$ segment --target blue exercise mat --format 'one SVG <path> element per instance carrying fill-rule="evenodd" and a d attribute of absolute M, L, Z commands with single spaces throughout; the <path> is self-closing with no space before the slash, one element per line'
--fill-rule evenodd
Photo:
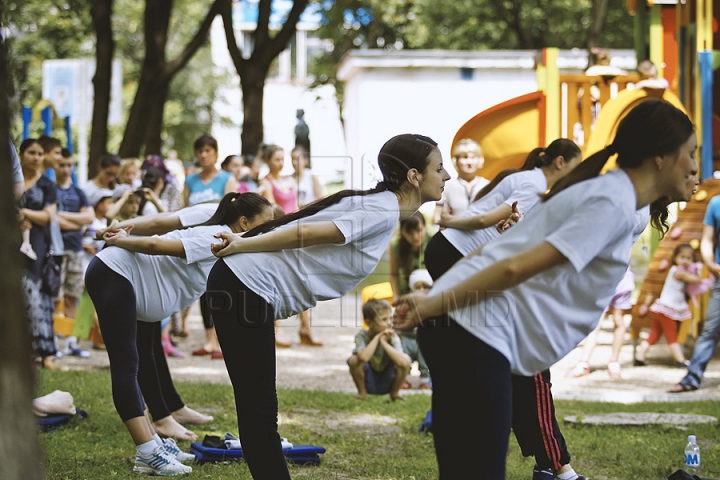
<path fill-rule="evenodd" d="M 76 415 L 62 414 L 51 414 L 44 417 L 36 417 L 36 422 L 39 426 L 42 433 L 47 433 L 59 427 L 68 423 L 73 416 L 76 416 L 82 419 L 88 418 L 88 414 L 82 409 L 76 409 Z"/>
<path fill-rule="evenodd" d="M 429 410 L 426 415 L 426 416 L 419 429 L 422 432 L 431 433 L 432 431 L 432 410 Z"/>
<path fill-rule="evenodd" d="M 197 463 L 236 461 L 241 461 L 243 456 L 242 449 L 224 449 L 207 447 L 198 442 L 191 443 L 191 451 L 196 457 Z M 288 462 L 308 464 L 320 464 L 320 454 L 325 453 L 326 448 L 312 445 L 295 445 L 290 449 L 284 449 L 283 452 L 286 457 Z"/>

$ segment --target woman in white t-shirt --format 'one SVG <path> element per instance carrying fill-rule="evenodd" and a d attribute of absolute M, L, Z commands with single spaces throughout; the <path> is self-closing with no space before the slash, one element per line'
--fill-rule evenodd
<path fill-rule="evenodd" d="M 419 343 L 433 376 L 433 433 L 441 478 L 462 478 L 471 470 L 484 479 L 504 478 L 512 405 L 511 374 L 531 376 L 545 369 L 570 352 L 594 328 L 627 267 L 636 210 L 650 204 L 653 225 L 666 232 L 669 199 L 688 201 L 698 182 L 695 155 L 697 144 L 691 120 L 673 105 L 657 100 L 647 100 L 629 112 L 619 125 L 614 143 L 593 155 L 553 187 L 545 202 L 509 231 L 458 262 L 436 281 L 430 293 L 406 295 L 397 309 L 396 329 L 410 329 L 427 319 L 419 334 Z M 598 177 L 605 163 L 616 152 L 619 168 Z"/>
<path fill-rule="evenodd" d="M 213 268 L 208 279 L 207 295 L 235 395 L 240 433 L 244 456 L 253 477 L 279 480 L 290 479 L 277 430 L 277 412 L 275 344 L 273 322 L 299 313 L 315 306 L 318 301 L 342 297 L 373 272 L 385 252 L 399 221 L 410 216 L 425 202 L 439 200 L 448 175 L 443 166 L 440 152 L 432 139 L 419 135 L 403 134 L 390 139 L 380 150 L 378 161 L 384 179 L 376 188 L 366 191 L 346 190 L 330 196 L 252 231 L 244 238 L 222 233 L 222 244 L 212 246 L 221 258 Z"/>
<path fill-rule="evenodd" d="M 500 221 L 510 216 L 514 203 L 519 212 L 529 212 L 540 200 L 544 193 L 580 163 L 582 156 L 580 149 L 573 141 L 566 139 L 557 139 L 545 148 L 537 148 L 530 152 L 521 168 L 504 170 L 482 189 L 477 194 L 468 208 L 462 216 L 442 215 L 438 224 L 446 228 L 435 235 L 430 241 L 425 251 L 426 266 L 433 279 L 437 279 L 458 260 L 500 235 L 494 226 Z"/>
<path fill-rule="evenodd" d="M 95 257 L 88 268 L 85 279 L 88 292 L 95 305 L 110 361 L 114 404 L 137 447 L 135 470 L 163 474 L 184 474 L 192 470 L 177 463 L 174 443 L 162 443 L 145 417 L 142 397 L 138 381 L 138 351 L 136 341 L 137 322 L 159 322 L 174 312 L 187 307 L 197 300 L 204 291 L 208 272 L 216 260 L 208 247 L 217 233 L 244 232 L 272 218 L 272 209 L 268 201 L 256 194 L 239 194 L 231 193 L 224 198 L 213 217 L 203 225 L 183 230 L 177 230 L 159 237 L 129 237 L 126 229 L 106 233 L 104 238 L 108 246 L 116 246 L 122 248 L 106 248 Z M 178 451 L 178 459 L 189 458 Z"/>

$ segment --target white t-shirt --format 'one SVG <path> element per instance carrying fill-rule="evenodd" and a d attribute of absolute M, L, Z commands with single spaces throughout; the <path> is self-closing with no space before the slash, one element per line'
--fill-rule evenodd
<path fill-rule="evenodd" d="M 106 197 L 113 197 L 114 190 L 98 186 L 92 179 L 91 179 L 81 186 L 81 188 L 87 196 L 88 200 L 93 207 L 101 198 Z"/>
<path fill-rule="evenodd" d="M 466 187 L 466 183 L 459 178 L 455 178 L 447 181 L 445 185 L 442 198 L 438 205 L 444 205 L 449 208 L 449 213 L 453 215 L 463 215 L 474 198 L 481 189 L 490 182 L 483 177 L 477 177 L 473 181 L 469 196 Z"/>
<path fill-rule="evenodd" d="M 502 292 L 487 292 L 487 298 L 474 305 L 462 308 L 463 299 L 457 299 L 458 308 L 450 312 L 450 316 L 471 333 L 500 352 L 509 360 L 513 373 L 531 376 L 551 366 L 569 352 L 594 329 L 627 268 L 635 220 L 636 200 L 634 187 L 624 170 L 615 170 L 602 176 L 577 184 L 558 194 L 547 202 L 540 204 L 522 221 L 502 235 L 485 245 L 481 254 L 463 258 L 434 284 L 431 293 L 445 291 L 494 263 L 546 242 L 558 249 L 569 260 Z"/>
<path fill-rule="evenodd" d="M 536 168 L 532 170 L 524 171 L 509 175 L 500 181 L 493 190 L 478 201 L 470 204 L 463 217 L 481 215 L 503 204 L 510 206 L 517 201 L 519 212 L 528 213 L 540 200 L 540 196 L 547 190 L 548 184 L 545 176 L 541 169 Z M 493 224 L 487 228 L 476 230 L 464 230 L 448 228 L 441 232 L 459 252 L 466 256 L 481 246 L 500 235 Z"/>
<path fill-rule="evenodd" d="M 217 209 L 219 204 L 218 202 L 207 202 L 193 205 L 174 212 L 173 215 L 178 217 L 183 227 L 187 227 L 201 224 L 209 220 L 213 216 Z"/>
<path fill-rule="evenodd" d="M 213 235 L 221 231 L 231 232 L 230 228 L 223 225 L 213 225 L 172 231 L 160 237 L 166 239 L 180 239 L 184 247 L 186 258 L 170 256 L 134 253 L 119 247 L 106 247 L 96 256 L 111 269 L 129 280 L 135 290 L 138 321 L 157 322 L 192 305 L 206 290 L 207 277 L 217 258 L 211 253 L 210 244 L 217 242 Z"/>
<path fill-rule="evenodd" d="M 288 249 L 275 252 L 243 253 L 223 257 L 226 263 L 239 280 L 274 307 L 275 319 L 284 319 L 313 307 L 320 301 L 342 297 L 373 272 L 385 252 L 399 221 L 399 205 L 395 193 L 385 192 L 363 196 L 346 197 L 339 202 L 305 219 L 289 223 L 279 228 L 297 228 L 298 223 L 332 221 L 345 237 L 344 243 L 317 245 L 299 249 Z"/>

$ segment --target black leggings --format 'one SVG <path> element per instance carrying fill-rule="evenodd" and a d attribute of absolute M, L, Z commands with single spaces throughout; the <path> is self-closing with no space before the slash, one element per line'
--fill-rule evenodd
<path fill-rule="evenodd" d="M 206 296 L 224 356 L 224 360 L 233 386 L 237 411 L 239 432 L 245 458 L 253 478 L 257 480 L 279 480 L 290 479 L 282 448 L 277 424 L 278 404 L 276 388 L 276 361 L 273 307 L 242 283 L 221 258 L 216 262 L 209 275 Z"/>
<path fill-rule="evenodd" d="M 439 232 L 431 238 L 426 247 L 424 255 L 425 265 L 432 279 L 436 280 L 441 276 L 463 257 L 462 253 L 458 251 L 456 247 L 451 244 L 442 232 Z"/>
<path fill-rule="evenodd" d="M 564 438 L 557 423 L 551 390 L 550 371 L 546 370 L 532 377 L 512 375 L 512 428 L 524 456 L 534 456 L 537 466 L 543 469 L 551 468 L 555 472 L 564 465 L 569 463 L 571 458 Z M 425 251 L 425 265 L 434 281 L 464 257 L 440 231 L 429 242 Z M 419 336 L 435 335 L 434 330 L 428 327 L 432 322 L 426 321 L 419 331 Z M 436 376 L 434 373 L 433 380 L 435 393 Z M 433 420 L 437 416 L 433 411 Z M 424 350 L 423 355 L 428 359 Z"/>
<path fill-rule="evenodd" d="M 503 355 L 458 325 L 445 315 L 434 327 L 420 327 L 418 331 L 418 342 L 432 374 L 433 382 L 432 401 L 433 425 L 433 436 L 440 480 L 453 480 L 471 478 L 491 480 L 504 479 L 512 412 L 512 386 L 509 362 Z"/>
<path fill-rule="evenodd" d="M 200 298 L 199 302 L 201 314 L 203 321 L 204 326 L 205 330 L 213 328 L 213 322 L 211 313 L 208 308 L 208 304 L 206 294 L 203 294 Z"/>
<path fill-rule="evenodd" d="M 138 381 L 138 367 L 139 361 L 136 341 L 137 323 L 135 290 L 128 280 L 105 265 L 99 258 L 95 257 L 90 263 L 85 275 L 85 285 L 98 315 L 99 324 L 110 362 L 113 400 L 117 411 L 123 422 L 144 415 L 144 405 Z"/>
<path fill-rule="evenodd" d="M 184 403 L 175 388 L 164 352 L 161 339 L 162 331 L 161 322 L 151 322 L 137 321 L 137 349 L 139 356 L 138 382 L 143 396 L 154 421 L 168 417 L 171 413 L 184 407 Z"/>

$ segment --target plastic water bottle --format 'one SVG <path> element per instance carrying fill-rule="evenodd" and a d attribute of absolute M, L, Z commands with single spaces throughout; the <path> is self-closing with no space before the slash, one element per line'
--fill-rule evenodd
<path fill-rule="evenodd" d="M 685 462 L 684 471 L 692 475 L 700 475 L 700 450 L 696 442 L 696 435 L 688 435 L 688 443 L 684 450 L 685 458 Z"/>

